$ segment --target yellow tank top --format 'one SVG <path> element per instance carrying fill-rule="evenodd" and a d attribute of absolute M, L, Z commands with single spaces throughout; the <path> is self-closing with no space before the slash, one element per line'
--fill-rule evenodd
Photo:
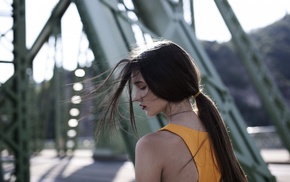
<path fill-rule="evenodd" d="M 216 182 L 220 181 L 221 176 L 215 157 L 214 153 L 211 149 L 211 147 L 209 137 L 207 132 L 203 132 L 179 125 L 173 124 L 169 124 L 164 127 L 160 129 L 160 131 L 165 130 L 169 131 L 181 137 L 189 149 L 194 160 L 198 171 L 198 181 L 201 182 Z"/>

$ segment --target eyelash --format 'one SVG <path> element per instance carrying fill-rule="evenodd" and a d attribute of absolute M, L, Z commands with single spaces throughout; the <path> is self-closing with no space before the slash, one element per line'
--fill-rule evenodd
<path fill-rule="evenodd" d="M 140 90 L 145 90 L 146 88 L 146 86 L 142 86 L 144 87 L 140 87 Z"/>

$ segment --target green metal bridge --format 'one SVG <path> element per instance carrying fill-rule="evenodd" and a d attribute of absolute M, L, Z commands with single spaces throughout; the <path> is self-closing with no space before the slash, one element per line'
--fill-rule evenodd
<path fill-rule="evenodd" d="M 275 177 L 271 174 L 253 141 L 246 131 L 246 125 L 242 116 L 202 46 L 195 36 L 193 1 L 189 1 L 192 23 L 190 24 L 184 20 L 183 1 L 157 0 L 133 0 L 133 9 L 126 6 L 122 0 L 59 0 L 53 9 L 50 16 L 30 48 L 27 48 L 26 29 L 26 15 L 25 0 L 14 0 L 10 2 L 4 0 L 8 8 L 6 12 L 0 14 L 12 23 L 6 32 L 1 32 L 1 44 L 4 39 L 10 41 L 10 57 L 5 60 L 0 60 L 0 66 L 7 65 L 12 65 L 14 69 L 13 75 L 4 83 L 0 84 L 0 182 L 10 180 L 26 182 L 30 181 L 30 157 L 35 155 L 43 149 L 48 135 L 53 139 L 54 147 L 59 157 L 71 155 L 75 149 L 79 148 L 78 137 L 85 122 L 78 121 L 82 116 L 87 115 L 88 122 L 97 121 L 98 114 L 91 114 L 87 112 L 97 101 L 91 101 L 83 102 L 79 96 L 84 89 L 89 89 L 93 81 L 82 82 L 82 80 L 98 75 L 106 70 L 128 54 L 130 47 L 161 37 L 172 40 L 186 49 L 193 57 L 201 70 L 205 89 L 215 100 L 220 109 L 224 119 L 230 130 L 230 134 L 234 147 L 235 152 L 251 182 L 276 181 Z M 281 95 L 262 61 L 261 56 L 251 40 L 243 30 L 240 24 L 227 0 L 216 0 L 214 1 L 232 36 L 232 41 L 240 55 L 242 62 L 275 126 L 285 148 L 290 152 L 290 112 Z M 82 34 L 77 57 L 79 61 L 77 68 L 70 72 L 64 69 L 63 65 L 62 28 L 62 18 L 70 6 L 76 6 L 82 25 Z M 116 141 L 106 142 L 103 135 L 97 148 L 110 148 L 117 152 L 124 148 L 132 161 L 134 161 L 134 149 L 137 138 L 133 137 L 131 129 L 126 122 L 122 122 L 120 132 L 116 136 Z M 50 80 L 37 83 L 33 80 L 34 68 L 34 61 L 44 46 L 50 47 L 46 58 L 53 62 L 53 75 Z M 148 118 L 140 113 L 137 124 L 141 135 L 157 130 L 166 123 L 162 117 Z M 7 171 L 2 167 L 8 164 L 12 166 L 11 171 Z M 100 154 L 96 148 L 96 156 Z M 91 133 L 92 139 L 94 135 L 92 129 Z"/>

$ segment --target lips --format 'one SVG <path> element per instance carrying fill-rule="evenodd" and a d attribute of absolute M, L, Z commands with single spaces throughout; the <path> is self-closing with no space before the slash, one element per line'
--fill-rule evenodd
<path fill-rule="evenodd" d="M 140 104 L 140 106 L 142 109 L 143 110 L 147 107 L 145 106 Z"/>

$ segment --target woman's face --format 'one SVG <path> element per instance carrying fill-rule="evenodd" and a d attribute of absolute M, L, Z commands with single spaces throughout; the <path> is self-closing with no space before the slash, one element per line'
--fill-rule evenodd
<path fill-rule="evenodd" d="M 154 116 L 162 112 L 164 114 L 168 105 L 168 101 L 162 99 L 153 94 L 149 88 L 148 87 L 142 75 L 139 71 L 134 71 L 131 77 L 132 79 L 132 83 L 134 84 L 133 95 L 134 93 L 133 100 L 134 101 L 139 102 L 139 104 L 142 110 L 144 110 L 148 116 Z"/>

